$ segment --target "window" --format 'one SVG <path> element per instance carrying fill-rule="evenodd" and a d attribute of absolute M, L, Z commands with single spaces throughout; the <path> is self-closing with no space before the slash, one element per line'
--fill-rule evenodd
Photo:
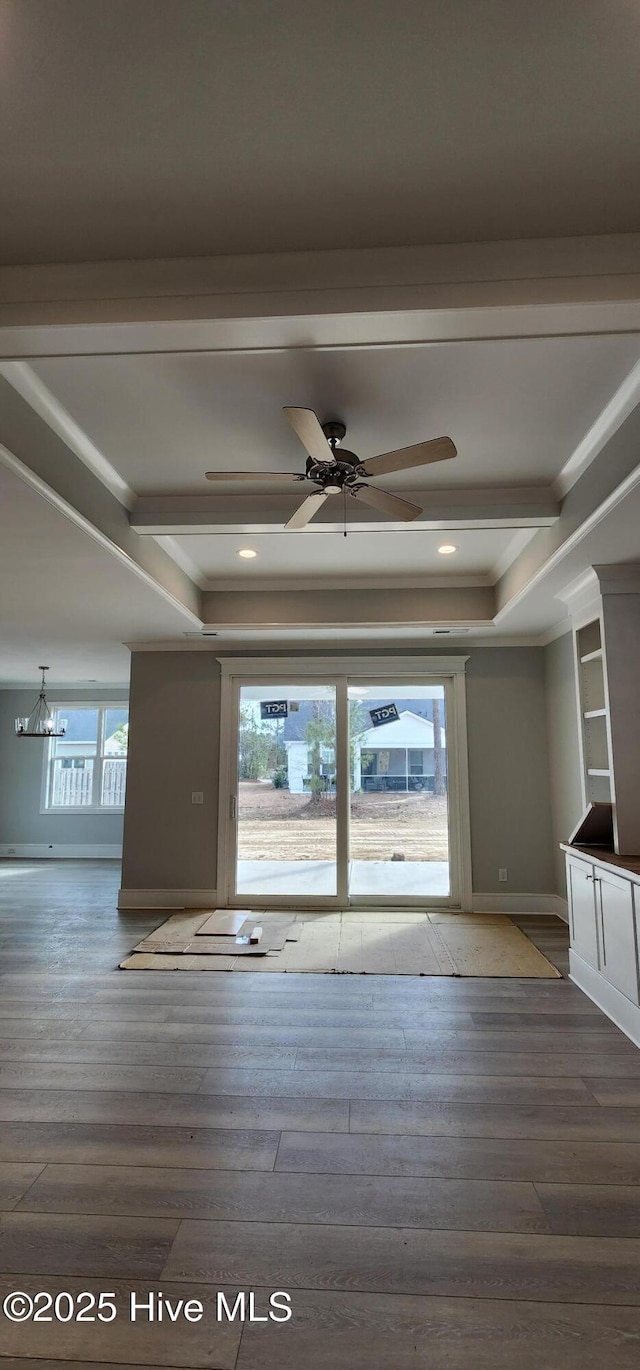
<path fill-rule="evenodd" d="M 43 785 L 43 810 L 49 812 L 71 811 L 80 812 L 111 812 L 120 810 L 124 807 L 128 737 L 128 707 L 121 704 L 95 704 L 71 705 L 57 704 L 53 710 L 56 723 L 60 717 L 67 720 L 65 737 L 51 738 L 45 755 Z"/>
<path fill-rule="evenodd" d="M 409 751 L 409 774 L 421 777 L 424 773 L 424 758 L 422 750 L 412 750 Z"/>

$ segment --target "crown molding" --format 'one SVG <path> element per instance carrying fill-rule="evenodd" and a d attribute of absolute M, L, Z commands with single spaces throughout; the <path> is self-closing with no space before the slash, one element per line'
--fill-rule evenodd
<path fill-rule="evenodd" d="M 592 569 L 597 581 L 602 595 L 615 594 L 635 594 L 640 593 L 640 563 L 621 563 L 618 564 L 595 565 Z"/>

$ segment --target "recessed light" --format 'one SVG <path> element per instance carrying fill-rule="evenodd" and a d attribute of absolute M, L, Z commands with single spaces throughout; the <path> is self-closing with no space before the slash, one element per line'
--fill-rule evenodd
<path fill-rule="evenodd" d="M 256 557 L 257 553 L 254 549 L 248 548 L 245 548 L 238 550 L 238 556 L 247 559 L 251 559 Z"/>
<path fill-rule="evenodd" d="M 455 553 L 458 549 L 456 545 L 448 543 L 444 543 L 438 548 L 438 552 L 442 555 L 449 555 Z"/>

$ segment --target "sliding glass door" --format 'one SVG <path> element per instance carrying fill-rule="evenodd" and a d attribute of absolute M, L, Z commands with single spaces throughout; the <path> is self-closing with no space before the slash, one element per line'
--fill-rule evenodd
<path fill-rule="evenodd" d="M 327 683 L 292 684 L 284 680 L 275 684 L 242 683 L 239 690 L 237 732 L 236 850 L 236 894 L 247 898 L 269 896 L 337 897 L 337 854 L 336 685 Z"/>
<path fill-rule="evenodd" d="M 380 671 L 366 678 L 337 672 L 319 676 L 320 664 L 306 662 L 306 673 L 228 678 L 223 713 L 223 754 L 221 803 L 228 806 L 228 821 L 221 826 L 220 897 L 235 906 L 344 908 L 350 906 L 460 906 L 469 852 L 460 855 L 464 813 L 460 800 L 460 699 L 464 700 L 464 678 L 396 676 Z"/>
<path fill-rule="evenodd" d="M 435 681 L 418 684 L 399 684 L 391 680 L 348 684 L 350 744 L 349 894 L 351 898 L 407 898 L 448 900 L 451 889 L 445 684 Z"/>

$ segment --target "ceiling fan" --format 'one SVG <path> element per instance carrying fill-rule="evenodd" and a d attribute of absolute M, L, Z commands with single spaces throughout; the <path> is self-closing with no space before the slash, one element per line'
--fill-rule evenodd
<path fill-rule="evenodd" d="M 307 408 L 285 407 L 283 411 L 300 439 L 308 454 L 304 473 L 228 472 L 206 472 L 206 478 L 212 481 L 228 481 L 310 482 L 317 488 L 308 495 L 285 525 L 285 529 L 293 531 L 304 529 L 329 497 L 342 494 L 344 498 L 348 495 L 389 515 L 395 520 L 412 521 L 422 512 L 421 507 L 367 484 L 366 479 L 456 457 L 456 448 L 450 437 L 443 437 L 386 453 L 363 461 L 354 453 L 339 446 L 346 435 L 345 425 L 337 420 L 321 424 L 315 412 Z"/>

